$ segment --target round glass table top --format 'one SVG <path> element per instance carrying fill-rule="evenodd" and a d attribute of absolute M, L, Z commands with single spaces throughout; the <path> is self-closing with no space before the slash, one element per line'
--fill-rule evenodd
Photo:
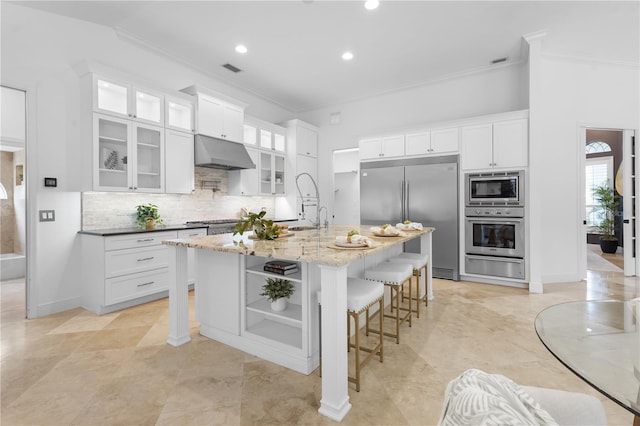
<path fill-rule="evenodd" d="M 636 415 L 640 417 L 640 299 L 625 301 L 582 301 L 565 303 L 549 307 L 538 314 L 535 320 L 535 329 L 541 341 L 554 356 L 577 375 L 608 397 Z"/>

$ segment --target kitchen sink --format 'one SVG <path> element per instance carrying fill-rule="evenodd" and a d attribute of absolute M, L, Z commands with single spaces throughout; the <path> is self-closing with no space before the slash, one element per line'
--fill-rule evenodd
<path fill-rule="evenodd" d="M 300 225 L 302 226 L 295 225 L 297 226 L 289 226 L 288 229 L 290 231 L 298 231 L 313 230 L 318 229 L 314 226 L 306 225 Z"/>

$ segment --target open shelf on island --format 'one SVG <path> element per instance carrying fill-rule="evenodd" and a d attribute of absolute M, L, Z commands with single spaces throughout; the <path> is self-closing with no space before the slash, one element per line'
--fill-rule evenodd
<path fill-rule="evenodd" d="M 288 302 L 287 307 L 284 311 L 273 311 L 271 308 L 271 303 L 266 299 L 261 299 L 248 305 L 246 310 L 263 314 L 266 316 L 275 317 L 288 322 L 294 325 L 301 325 L 302 321 L 302 309 L 301 305 Z"/>
<path fill-rule="evenodd" d="M 247 328 L 247 332 L 255 335 L 293 347 L 300 349 L 302 346 L 302 333 L 301 328 L 288 325 L 267 319 L 265 319 Z"/>
<path fill-rule="evenodd" d="M 298 265 L 298 271 L 292 274 L 287 275 L 283 275 L 271 272 L 265 271 L 263 270 L 264 264 L 260 264 L 255 266 L 249 267 L 245 270 L 249 273 L 260 275 L 267 277 L 276 277 L 298 282 L 302 282 L 302 276 L 301 274 L 300 265 Z"/>

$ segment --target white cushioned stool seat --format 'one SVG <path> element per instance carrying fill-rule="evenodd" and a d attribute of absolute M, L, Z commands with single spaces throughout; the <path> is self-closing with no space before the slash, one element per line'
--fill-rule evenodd
<path fill-rule="evenodd" d="M 387 284 L 401 284 L 411 277 L 413 273 L 413 268 L 408 264 L 393 263 L 389 262 L 384 262 L 366 270 L 365 273 L 365 279 L 371 280 L 382 281 Z"/>
<path fill-rule="evenodd" d="M 347 280 L 347 310 L 354 312 L 359 312 L 361 311 L 384 295 L 384 283 L 379 281 L 374 281 L 348 277 Z"/>
<path fill-rule="evenodd" d="M 403 254 L 387 259 L 387 260 L 392 262 L 405 263 L 410 264 L 413 268 L 417 270 L 425 266 L 428 262 L 428 255 L 424 255 L 412 253 L 401 253 Z"/>
<path fill-rule="evenodd" d="M 384 295 L 384 283 L 380 282 L 348 277 L 347 280 L 347 347 L 349 352 L 353 347 L 355 350 L 355 376 L 349 376 L 348 380 L 356 385 L 356 391 L 360 391 L 360 383 L 361 369 L 373 356 L 378 355 L 380 362 L 383 362 L 383 327 Z M 379 317 L 378 333 L 379 337 L 377 343 L 372 347 L 363 346 L 360 342 L 360 314 L 366 311 L 366 324 L 365 329 L 367 336 L 370 329 L 369 322 L 370 318 L 369 309 L 378 303 L 378 312 L 376 313 Z M 351 319 L 353 319 L 355 327 L 354 342 L 351 342 Z M 362 360 L 361 351 L 367 352 L 367 354 Z"/>
<path fill-rule="evenodd" d="M 428 301 L 429 285 L 427 273 L 427 267 L 429 260 L 429 255 L 425 254 L 404 252 L 387 260 L 400 263 L 408 263 L 412 265 L 414 269 L 414 276 L 416 276 L 416 296 L 417 302 L 423 298 L 425 301 L 425 306 L 428 306 Z M 419 303 L 416 303 L 416 312 L 418 319 L 420 315 L 419 310 Z M 420 277 L 424 275 L 424 288 L 421 288 L 421 282 Z M 403 302 L 405 297 L 403 293 Z"/>
<path fill-rule="evenodd" d="M 391 297 L 390 309 L 392 314 L 384 314 L 384 317 L 395 319 L 395 333 L 383 332 L 385 336 L 391 337 L 396 339 L 396 343 L 399 344 L 400 336 L 400 325 L 406 321 L 408 321 L 410 328 L 412 324 L 412 315 L 411 302 L 408 308 L 400 307 L 400 293 L 402 292 L 404 283 L 408 283 L 409 289 L 409 293 L 411 293 L 411 285 L 413 273 L 413 269 L 411 265 L 404 263 L 383 262 L 375 266 L 365 270 L 365 279 L 370 280 L 383 281 L 384 285 L 390 287 Z M 367 333 L 371 332 L 376 333 L 379 331 L 367 328 Z M 399 311 L 406 311 L 406 314 L 401 317 Z"/>

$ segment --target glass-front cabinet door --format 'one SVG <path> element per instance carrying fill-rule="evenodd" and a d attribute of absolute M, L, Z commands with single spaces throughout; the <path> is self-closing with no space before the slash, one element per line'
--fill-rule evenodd
<path fill-rule="evenodd" d="M 130 117 L 130 107 L 129 103 L 130 89 L 129 85 L 96 77 L 94 80 L 94 110 L 98 112 L 110 114 L 125 117 Z"/>
<path fill-rule="evenodd" d="M 274 163 L 274 191 L 273 191 L 275 195 L 285 195 L 285 157 L 280 155 L 273 155 Z"/>
<path fill-rule="evenodd" d="M 149 126 L 134 124 L 136 168 L 133 189 L 142 192 L 153 192 L 155 193 L 164 191 L 164 133 L 163 129 Z"/>
<path fill-rule="evenodd" d="M 263 194 L 272 194 L 272 170 L 272 157 L 270 153 L 262 152 L 260 154 L 260 192 Z"/>
<path fill-rule="evenodd" d="M 145 89 L 133 88 L 134 93 L 132 117 L 133 119 L 151 124 L 160 126 L 164 125 L 164 99 L 162 94 Z"/>
<path fill-rule="evenodd" d="M 129 165 L 130 147 L 130 121 L 122 119 L 94 114 L 94 189 L 109 191 L 128 191 L 131 184 Z"/>
<path fill-rule="evenodd" d="M 285 195 L 285 156 L 265 152 L 261 152 L 260 157 L 260 190 L 263 195 Z"/>
<path fill-rule="evenodd" d="M 160 92 L 134 87 L 129 84 L 118 82 L 110 79 L 94 76 L 93 85 L 93 106 L 95 112 L 127 118 L 146 123 L 160 126 L 164 126 L 164 97 Z"/>
<path fill-rule="evenodd" d="M 194 108 L 193 103 L 185 100 L 176 99 L 167 97 L 166 100 L 166 112 L 165 127 L 181 131 L 190 132 L 190 133 L 194 132 Z"/>
<path fill-rule="evenodd" d="M 126 192 L 130 191 L 153 192 L 164 192 L 164 129 L 157 127 L 134 123 L 130 120 L 121 119 L 99 114 L 94 114 L 94 190 Z"/>

